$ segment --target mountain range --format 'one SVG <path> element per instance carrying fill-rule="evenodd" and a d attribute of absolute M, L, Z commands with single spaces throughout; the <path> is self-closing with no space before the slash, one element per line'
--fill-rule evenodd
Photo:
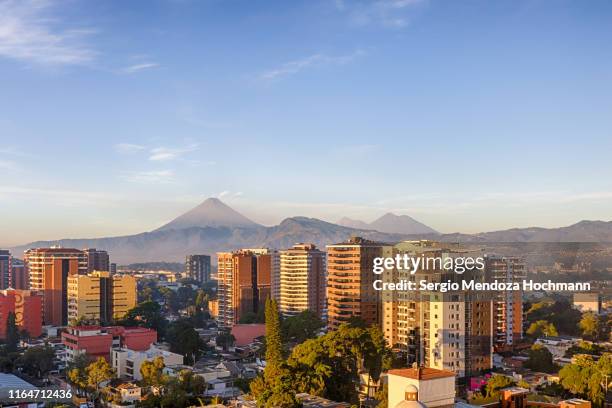
<path fill-rule="evenodd" d="M 61 239 L 53 241 L 38 241 L 12 248 L 13 255 L 20 256 L 25 249 L 58 245 L 65 247 L 103 249 L 109 251 L 112 261 L 120 264 L 153 261 L 183 261 L 187 254 L 203 253 L 214 255 L 215 252 L 257 247 L 287 248 L 298 242 L 312 242 L 321 248 L 330 243 L 341 242 L 352 236 L 361 236 L 368 239 L 386 242 L 395 242 L 408 239 L 433 239 L 449 242 L 483 243 L 492 242 L 612 242 L 612 221 L 583 221 L 567 227 L 557 228 L 519 228 L 475 234 L 442 234 L 408 216 L 388 213 L 371 223 L 344 218 L 336 224 L 309 217 L 291 217 L 274 226 L 263 226 L 247 218 L 216 198 L 209 198 L 193 209 L 155 230 L 133 235 L 85 239 Z"/>
<path fill-rule="evenodd" d="M 389 233 L 410 234 L 439 234 L 437 231 L 407 215 L 396 215 L 392 213 L 387 213 L 370 223 L 345 217 L 339 220 L 336 224 L 343 226 L 357 229 L 372 230 Z"/>

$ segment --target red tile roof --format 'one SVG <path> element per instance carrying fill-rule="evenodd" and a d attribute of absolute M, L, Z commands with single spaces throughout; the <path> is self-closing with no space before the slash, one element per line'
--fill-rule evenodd
<path fill-rule="evenodd" d="M 235 345 L 238 346 L 244 346 L 252 343 L 255 338 L 265 335 L 265 324 L 239 324 L 233 326 L 231 330 L 231 334 L 236 338 Z"/>

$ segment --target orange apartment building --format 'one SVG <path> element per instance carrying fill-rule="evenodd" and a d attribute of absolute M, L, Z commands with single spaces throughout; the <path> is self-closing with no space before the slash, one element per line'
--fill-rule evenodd
<path fill-rule="evenodd" d="M 77 274 L 87 274 L 88 264 L 86 252 L 75 249 L 67 248 L 54 248 L 42 248 L 28 249 L 23 256 L 29 272 L 30 289 L 43 295 L 43 321 L 45 325 L 64 326 L 68 324 L 67 281 L 69 276 Z"/>
<path fill-rule="evenodd" d="M 217 253 L 218 261 L 218 271 L 217 275 L 218 285 L 218 305 L 217 320 L 221 326 L 231 327 L 239 322 L 241 318 L 249 313 L 263 313 L 266 299 L 271 297 L 271 285 L 272 273 L 278 254 L 274 251 L 263 248 L 261 249 L 245 249 L 233 252 L 223 252 Z"/>
<path fill-rule="evenodd" d="M 346 242 L 326 246 L 327 252 L 327 288 L 328 310 L 328 327 L 334 329 L 346 322 L 353 316 L 361 318 L 369 325 L 380 325 L 381 317 L 379 291 L 374 290 L 373 281 L 377 279 L 373 271 L 373 261 L 375 257 L 381 257 L 383 244 L 377 242 L 369 241 L 359 237 L 354 237 Z"/>
<path fill-rule="evenodd" d="M 523 317 L 522 290 L 515 291 L 501 291 L 494 294 L 493 303 L 494 301 L 494 344 L 498 347 L 510 346 L 520 341 L 523 336 Z M 489 282 L 497 281 L 506 283 L 521 282 L 526 276 L 525 264 L 520 258 L 512 257 L 505 257 L 493 255 L 487 255 L 485 258 L 485 279 Z"/>

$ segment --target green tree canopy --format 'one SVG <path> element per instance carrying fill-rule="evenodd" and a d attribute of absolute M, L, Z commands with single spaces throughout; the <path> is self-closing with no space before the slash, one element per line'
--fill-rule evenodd
<path fill-rule="evenodd" d="M 553 362 L 553 357 L 550 351 L 544 346 L 540 344 L 534 344 L 529 351 L 529 356 L 528 360 L 524 364 L 525 367 L 535 371 L 539 371 L 549 373 L 553 372 L 555 370 L 555 366 Z"/>
<path fill-rule="evenodd" d="M 315 338 L 320 331 L 324 326 L 323 321 L 313 312 L 309 310 L 306 310 L 297 315 L 285 318 L 282 322 L 281 326 L 282 330 L 282 337 L 285 342 L 290 342 L 300 344 L 308 339 Z"/>
<path fill-rule="evenodd" d="M 47 374 L 53 367 L 53 360 L 55 356 L 55 353 L 52 347 L 47 344 L 43 346 L 37 346 L 28 348 L 20 359 L 20 362 L 26 372 L 39 378 Z"/>
<path fill-rule="evenodd" d="M 165 333 L 167 322 L 161 311 L 161 308 L 157 302 L 151 301 L 145 301 L 128 311 L 124 317 L 121 323 L 127 326 L 140 326 L 155 329 L 158 333 L 158 337 L 163 337 Z"/>
<path fill-rule="evenodd" d="M 495 397 L 499 395 L 499 391 L 504 388 L 506 388 L 515 385 L 515 383 L 513 379 L 509 377 L 502 375 L 493 375 L 487 382 L 485 387 L 486 391 L 486 395 L 488 398 Z"/>
<path fill-rule="evenodd" d="M 526 333 L 530 337 L 536 338 L 544 336 L 558 336 L 558 332 L 554 325 L 546 320 L 538 320 L 530 325 Z"/>
<path fill-rule="evenodd" d="M 101 383 L 112 379 L 115 375 L 114 371 L 108 362 L 103 357 L 99 357 L 97 360 L 88 365 L 85 371 L 87 376 L 87 384 L 90 389 L 95 390 L 96 394 L 97 394 Z"/>
<path fill-rule="evenodd" d="M 605 392 L 606 386 L 610 384 L 609 380 L 612 378 L 612 353 L 604 353 L 596 362 L 592 356 L 582 355 L 575 357 L 575 362 L 565 366 L 559 371 L 560 382 L 563 387 L 570 392 L 592 401 L 596 406 L 601 406 L 605 398 Z"/>
<path fill-rule="evenodd" d="M 141 364 L 140 373 L 142 377 L 142 381 L 143 385 L 148 386 L 160 386 L 165 384 L 167 380 L 167 376 L 163 372 L 165 365 L 164 360 L 160 355 L 151 361 L 145 361 Z"/>
<path fill-rule="evenodd" d="M 599 325 L 600 323 L 598 318 L 593 312 L 588 312 L 583 314 L 582 318 L 579 323 L 579 327 L 584 337 L 589 338 L 587 339 L 595 340 L 599 337 L 600 329 Z"/>
<path fill-rule="evenodd" d="M 203 341 L 191 323 L 187 319 L 182 319 L 174 322 L 168 326 L 166 339 L 170 345 L 170 351 L 181 354 L 185 357 L 185 364 L 193 364 L 201 355 L 204 345 Z"/>

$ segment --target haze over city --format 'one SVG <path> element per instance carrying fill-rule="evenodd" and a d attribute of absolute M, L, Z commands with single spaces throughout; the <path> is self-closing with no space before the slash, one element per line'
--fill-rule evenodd
<path fill-rule="evenodd" d="M 0 74 L 3 78 L 0 105 L 0 210 L 5 216 L 0 227 L 0 247 L 44 239 L 99 237 L 154 230 L 209 197 L 218 197 L 255 222 L 272 226 L 287 217 L 301 215 L 336 222 L 344 216 L 370 222 L 387 212 L 409 215 L 438 231 L 468 233 L 527 226 L 560 227 L 586 219 L 612 220 L 611 130 L 612 74 L 610 2 L 514 2 L 361 1 L 243 2 L 154 1 L 145 8 L 122 2 L 26 1 L 0 1 Z"/>

